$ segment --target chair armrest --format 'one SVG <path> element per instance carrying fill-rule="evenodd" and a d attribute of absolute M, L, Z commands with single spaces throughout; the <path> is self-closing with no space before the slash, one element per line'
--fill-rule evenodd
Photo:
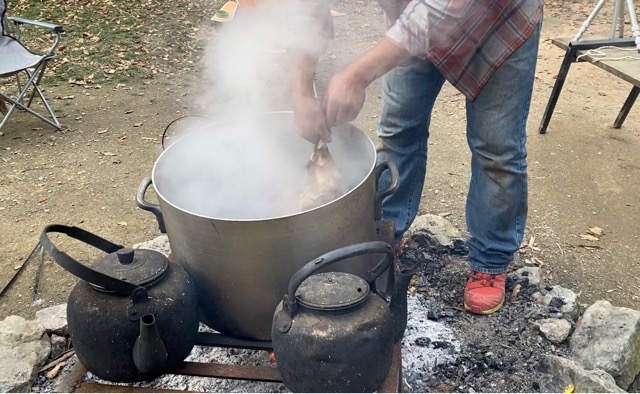
<path fill-rule="evenodd" d="M 64 31 L 63 26 L 50 23 L 46 22 L 38 21 L 17 17 L 8 17 L 8 19 L 17 25 L 24 24 L 50 29 L 57 33 L 63 33 Z"/>

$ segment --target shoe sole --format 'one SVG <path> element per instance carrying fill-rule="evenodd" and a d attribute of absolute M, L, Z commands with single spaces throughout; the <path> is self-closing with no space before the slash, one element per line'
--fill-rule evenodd
<path fill-rule="evenodd" d="M 504 304 L 505 300 L 503 299 L 501 303 L 497 306 L 491 309 L 484 311 L 477 312 L 472 310 L 466 303 L 465 301 L 464 306 L 465 311 L 470 312 L 475 314 L 486 315 L 492 314 L 499 310 Z"/>

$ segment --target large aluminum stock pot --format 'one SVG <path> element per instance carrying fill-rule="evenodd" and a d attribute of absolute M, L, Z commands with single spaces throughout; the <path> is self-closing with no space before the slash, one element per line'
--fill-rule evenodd
<path fill-rule="evenodd" d="M 382 198 L 394 192 L 398 182 L 397 169 L 390 163 L 376 164 L 376 152 L 372 141 L 354 125 L 344 125 L 333 129 L 330 152 L 343 177 L 346 192 L 338 198 L 321 206 L 303 212 L 297 207 L 312 146 L 296 134 L 292 112 L 277 112 L 258 115 L 231 123 L 212 123 L 189 132 L 165 149 L 155 163 L 151 177 L 142 181 L 137 196 L 138 207 L 155 213 L 162 231 L 168 234 L 173 260 L 183 263 L 195 280 L 199 295 L 202 322 L 221 333 L 236 337 L 264 340 L 270 340 L 273 312 L 282 297 L 293 274 L 309 261 L 327 252 L 343 246 L 376 239 L 376 223 Z M 345 260 L 331 269 L 362 275 L 379 261 L 379 256 L 366 255 Z M 380 174 L 387 169 L 392 173 L 391 187 L 379 192 L 377 185 Z M 144 199 L 151 182 L 158 197 L 159 205 L 149 203 Z"/>

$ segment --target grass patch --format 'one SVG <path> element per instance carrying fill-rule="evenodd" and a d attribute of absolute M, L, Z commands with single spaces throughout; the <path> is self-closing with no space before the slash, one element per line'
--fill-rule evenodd
<path fill-rule="evenodd" d="M 180 0 L 171 2 L 154 0 L 8 0 L 8 15 L 40 20 L 63 25 L 66 31 L 46 77 L 51 82 L 67 82 L 79 85 L 99 84 L 109 82 L 125 82 L 131 79 L 152 78 L 157 75 L 191 72 L 198 66 L 198 60 L 208 31 L 213 28 L 210 18 L 220 6 L 221 1 L 193 0 Z M 46 30 L 24 26 L 22 39 L 30 46 L 42 49 L 50 46 L 54 35 L 48 36 Z"/>

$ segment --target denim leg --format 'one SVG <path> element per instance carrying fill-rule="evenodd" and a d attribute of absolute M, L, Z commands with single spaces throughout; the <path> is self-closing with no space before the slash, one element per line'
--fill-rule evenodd
<path fill-rule="evenodd" d="M 394 220 L 396 228 L 395 241 L 399 242 L 417 214 L 426 173 L 427 151 L 427 142 L 429 135 L 429 127 L 432 108 L 444 82 L 444 78 L 430 62 L 414 58 L 409 64 L 393 69 L 382 78 L 382 100 L 380 121 L 377 129 L 378 137 L 377 162 L 392 161 L 398 168 L 400 176 L 398 190 L 383 200 L 382 207 L 382 219 Z M 380 188 L 386 188 L 391 181 L 387 170 L 380 178 Z"/>
<path fill-rule="evenodd" d="M 526 124 L 529 111 L 536 64 L 540 31 L 539 27 L 526 42 L 504 62 L 485 86 L 474 102 L 467 101 L 467 137 L 472 156 L 470 185 L 466 207 L 467 226 L 471 236 L 468 241 L 470 266 L 473 270 L 485 273 L 501 273 L 505 272 L 522 240 L 527 216 L 527 201 Z"/>

